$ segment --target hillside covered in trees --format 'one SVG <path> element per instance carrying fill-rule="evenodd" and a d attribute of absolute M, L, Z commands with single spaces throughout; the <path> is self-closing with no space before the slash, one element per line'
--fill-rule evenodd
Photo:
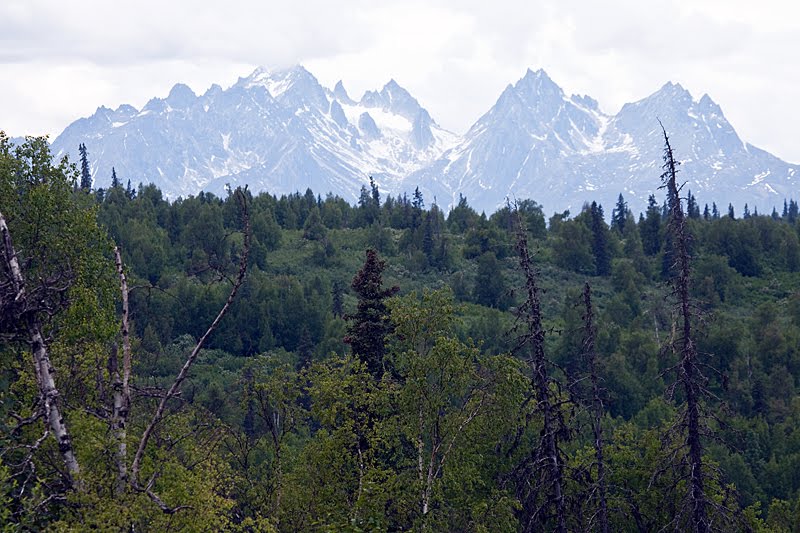
<path fill-rule="evenodd" d="M 244 531 L 797 531 L 800 514 L 800 224 L 793 198 L 768 215 L 720 205 L 680 189 L 680 173 L 666 149 L 664 176 L 653 175 L 653 195 L 646 213 L 630 213 L 621 194 L 615 206 L 586 205 L 579 213 L 544 214 L 534 200 L 522 200 L 490 215 L 475 212 L 464 197 L 448 214 L 418 191 L 410 197 L 384 197 L 372 181 L 364 187 L 358 205 L 312 191 L 280 197 L 238 189 L 221 198 L 207 193 L 168 202 L 155 186 L 125 186 L 115 175 L 112 188 L 94 191 L 75 166 L 52 160 L 44 138 L 15 147 L 0 133 L 0 523 L 5 530 Z"/>

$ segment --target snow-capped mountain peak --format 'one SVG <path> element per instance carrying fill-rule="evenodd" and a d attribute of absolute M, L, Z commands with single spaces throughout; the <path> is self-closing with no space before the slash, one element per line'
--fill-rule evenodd
<path fill-rule="evenodd" d="M 321 194 L 332 192 L 355 201 L 361 187 L 372 175 L 383 191 L 395 194 L 419 189 L 445 206 L 463 193 L 475 208 L 490 211 L 504 204 L 506 197 L 531 198 L 544 205 L 547 211 L 577 210 L 586 201 L 595 200 L 609 207 L 622 192 L 634 210 L 640 209 L 659 182 L 662 143 L 659 119 L 670 134 L 677 156 L 682 160 L 681 177 L 699 200 L 756 205 L 763 211 L 795 193 L 798 168 L 742 141 L 715 102 L 707 94 L 696 100 L 678 83 L 668 82 L 646 98 L 623 106 L 615 116 L 604 114 L 591 96 L 566 94 L 544 70 L 527 70 L 522 78 L 504 89 L 494 105 L 462 137 L 442 129 L 408 90 L 392 79 L 379 90 L 366 92 L 358 102 L 350 98 L 341 81 L 328 90 L 304 67 L 297 65 L 282 69 L 258 68 L 226 90 L 214 84 L 200 97 L 184 84 L 176 84 L 165 98 L 152 98 L 141 111 L 125 104 L 112 111 L 102 106 L 90 117 L 73 122 L 53 143 L 54 154 L 70 153 L 76 161 L 78 144 L 87 144 L 96 187 L 108 186 L 113 165 L 120 179 L 156 183 L 169 198 L 208 190 L 222 195 L 226 185 L 250 184 L 251 189 L 285 194 L 309 187 Z"/>

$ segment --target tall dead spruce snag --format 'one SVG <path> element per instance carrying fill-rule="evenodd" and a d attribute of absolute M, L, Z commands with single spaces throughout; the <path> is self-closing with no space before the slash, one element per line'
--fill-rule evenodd
<path fill-rule="evenodd" d="M 517 310 L 519 336 L 517 340 L 516 352 L 524 355 L 530 370 L 534 416 L 539 417 L 542 425 L 538 443 L 513 473 L 517 489 L 517 496 L 522 504 L 521 515 L 522 530 L 526 532 L 542 531 L 545 526 L 561 533 L 567 532 L 567 508 L 564 477 L 565 459 L 559 443 L 570 435 L 564 420 L 557 392 L 558 388 L 549 374 L 549 367 L 553 365 L 546 357 L 544 344 L 545 332 L 542 322 L 541 299 L 541 289 L 538 284 L 538 274 L 533 264 L 528 246 L 527 230 L 519 212 L 515 209 L 516 248 L 520 270 L 524 277 L 524 300 Z"/>
<path fill-rule="evenodd" d="M 706 400 L 713 396 L 707 388 L 708 379 L 702 370 L 714 370 L 700 361 L 695 338 L 694 322 L 698 319 L 699 310 L 693 303 L 690 293 L 691 272 L 690 235 L 676 180 L 679 162 L 675 160 L 668 135 L 661 124 L 665 144 L 663 160 L 662 187 L 667 189 L 669 215 L 667 230 L 671 248 L 667 253 L 671 253 L 670 272 L 671 294 L 675 301 L 676 315 L 675 333 L 669 347 L 677 355 L 678 363 L 664 372 L 675 372 L 677 379 L 666 389 L 667 397 L 673 399 L 677 391 L 683 394 L 684 404 L 677 420 L 666 436 L 669 469 L 673 471 L 676 478 L 670 485 L 687 484 L 686 493 L 673 520 L 675 530 L 703 533 L 711 531 L 727 531 L 736 522 L 746 530 L 750 529 L 741 519 L 733 520 L 736 514 L 727 503 L 727 494 L 724 503 L 717 503 L 708 493 L 711 484 L 719 484 L 720 475 L 712 466 L 703 464 L 704 439 L 713 435 L 708 423 L 714 415 L 706 409 Z M 666 466 L 656 476 L 666 471 Z"/>

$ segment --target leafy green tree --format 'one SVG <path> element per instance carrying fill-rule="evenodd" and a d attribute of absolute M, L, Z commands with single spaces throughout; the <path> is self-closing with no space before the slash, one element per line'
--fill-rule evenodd
<path fill-rule="evenodd" d="M 94 367 L 91 362 L 113 334 L 113 267 L 109 260 L 111 244 L 96 221 L 93 209 L 85 196 L 73 194 L 77 176 L 66 158 L 57 163 L 53 163 L 46 138 L 27 138 L 23 145 L 13 146 L 0 130 L 0 220 L 2 259 L 0 273 L 0 370 L 0 392 L 4 397 L 2 433 L 14 439 L 4 449 L 9 453 L 4 458 L 17 488 L 13 492 L 14 507 L 19 511 L 28 499 L 27 482 L 35 472 L 45 491 L 41 505 L 60 500 L 68 488 L 84 489 L 81 459 L 75 439 L 90 439 L 87 433 L 75 433 L 76 416 L 67 410 L 64 397 L 80 402 L 95 399 L 85 370 Z M 16 383 L 7 398 L 4 384 Z M 63 332 L 56 340 L 51 336 L 58 330 Z"/>
<path fill-rule="evenodd" d="M 478 267 L 474 287 L 472 292 L 474 301 L 478 304 L 502 310 L 506 310 L 510 304 L 510 299 L 506 282 L 500 270 L 500 264 L 493 252 L 486 252 L 477 259 Z"/>
<path fill-rule="evenodd" d="M 593 236 L 591 231 L 581 218 L 559 222 L 557 232 L 551 246 L 554 261 L 559 267 L 576 272 L 590 274 L 594 274 L 596 270 L 594 256 L 592 252 Z"/>
<path fill-rule="evenodd" d="M 303 238 L 314 241 L 321 241 L 325 239 L 326 234 L 326 230 L 322 222 L 321 216 L 318 208 L 315 205 L 311 210 L 308 217 L 307 217 L 304 225 Z"/>
<path fill-rule="evenodd" d="M 415 293 L 391 301 L 391 316 L 395 327 L 392 353 L 403 385 L 398 393 L 401 427 L 408 440 L 415 448 L 416 505 L 415 525 L 419 530 L 466 529 L 479 524 L 487 528 L 513 526 L 513 504 L 509 494 L 498 493 L 489 482 L 496 474 L 497 465 L 489 459 L 500 435 L 511 430 L 517 421 L 507 413 L 525 396 L 526 384 L 518 364 L 507 356 L 486 357 L 473 345 L 463 343 L 452 337 L 455 308 L 451 294 L 446 291 L 425 292 L 419 298 Z M 496 517 L 501 516 L 505 522 L 489 523 L 478 509 L 492 509 Z"/>

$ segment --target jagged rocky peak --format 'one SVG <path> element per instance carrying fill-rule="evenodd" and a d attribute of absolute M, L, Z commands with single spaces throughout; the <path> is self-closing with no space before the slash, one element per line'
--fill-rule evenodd
<path fill-rule="evenodd" d="M 197 97 L 190 87 L 181 83 L 176 83 L 170 91 L 165 101 L 173 108 L 183 108 L 191 106 L 196 101 Z"/>
<path fill-rule="evenodd" d="M 351 99 L 344 86 L 342 81 L 340 79 L 335 85 L 333 92 L 334 97 L 341 102 L 349 105 L 353 105 L 357 102 Z"/>
<path fill-rule="evenodd" d="M 543 69 L 539 69 L 535 72 L 530 69 L 528 69 L 524 77 L 517 82 L 514 87 L 519 94 L 526 100 L 534 99 L 537 101 L 548 102 L 556 102 L 564 99 L 564 95 L 563 90 L 553 81 Z"/>
<path fill-rule="evenodd" d="M 215 83 L 216 84 L 212 84 L 204 94 L 203 97 L 208 98 L 214 98 L 218 96 L 224 92 L 221 86 Z"/>
<path fill-rule="evenodd" d="M 129 104 L 120 104 L 114 112 L 114 115 L 119 117 L 128 116 L 132 116 L 138 114 L 139 111 L 133 106 Z"/>
<path fill-rule="evenodd" d="M 656 92 L 642 100 L 644 102 L 656 102 L 662 105 L 667 105 L 672 107 L 679 106 L 684 109 L 688 108 L 695 102 L 690 92 L 679 83 L 675 83 L 670 81 L 665 84 Z"/>
<path fill-rule="evenodd" d="M 720 118 L 725 121 L 724 116 L 720 106 L 710 98 L 709 94 L 704 94 L 697 103 L 697 107 L 704 115 L 711 116 L 715 116 Z"/>
<path fill-rule="evenodd" d="M 401 86 L 393 79 L 392 79 L 384 85 L 380 92 L 374 91 L 367 91 L 362 98 L 361 105 L 366 107 L 379 108 L 404 117 L 413 122 L 416 118 L 420 110 L 424 110 L 419 103 L 406 89 Z"/>
<path fill-rule="evenodd" d="M 595 111 L 599 111 L 599 105 L 597 101 L 593 98 L 587 95 L 579 95 L 575 94 L 570 97 L 570 100 L 576 104 L 591 110 Z"/>
<path fill-rule="evenodd" d="M 280 101 L 288 101 L 295 105 L 301 105 L 305 103 L 314 103 L 327 109 L 328 104 L 324 89 L 313 75 L 301 65 L 296 65 L 286 68 L 270 70 L 264 67 L 258 67 L 247 78 L 240 78 L 236 85 L 248 89 L 263 87 L 269 92 L 272 97 Z"/>
<path fill-rule="evenodd" d="M 563 90 L 541 69 L 534 71 L 528 69 L 525 75 L 514 84 L 509 84 L 500 96 L 496 104 L 487 116 L 507 116 L 511 118 L 522 113 L 529 119 L 537 121 L 547 121 L 556 116 L 565 103 L 565 96 Z"/>

